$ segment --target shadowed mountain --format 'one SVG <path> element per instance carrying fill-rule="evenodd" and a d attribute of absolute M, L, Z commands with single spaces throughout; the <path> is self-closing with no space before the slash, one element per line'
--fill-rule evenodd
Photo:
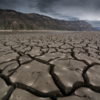
<path fill-rule="evenodd" d="M 94 27 L 95 32 L 96 31 L 100 31 L 100 27 Z"/>
<path fill-rule="evenodd" d="M 93 30 L 93 28 L 90 24 L 85 21 L 69 21 L 54 19 L 46 16 L 33 13 L 28 14 L 17 12 L 13 10 L 6 10 L 0 9 L 0 30 L 10 30 L 8 29 L 12 30 L 10 29 L 17 30 L 64 30 L 79 31 L 89 31 Z"/>

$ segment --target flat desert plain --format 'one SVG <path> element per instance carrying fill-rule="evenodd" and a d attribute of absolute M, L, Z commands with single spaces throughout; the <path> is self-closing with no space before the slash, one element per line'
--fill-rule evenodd
<path fill-rule="evenodd" d="M 2 31 L 0 35 L 0 100 L 100 100 L 100 32 L 57 32 L 60 34 L 55 34 L 55 32 L 33 32 L 22 32 L 21 34 L 15 31 L 14 32 L 4 32 Z"/>

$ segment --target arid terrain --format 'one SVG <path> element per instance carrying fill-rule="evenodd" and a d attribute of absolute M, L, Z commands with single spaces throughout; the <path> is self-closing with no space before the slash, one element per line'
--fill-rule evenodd
<path fill-rule="evenodd" d="M 65 33 L 53 34 L 53 32 L 49 33 L 32 33 L 23 32 L 22 34 L 17 34 L 17 32 L 9 34 L 6 32 L 4 35 L 1 31 L 0 38 L 0 100 L 100 100 L 100 32 L 75 32 Z"/>
<path fill-rule="evenodd" d="M 31 13 L 27 14 L 19 12 L 13 10 L 9 10 L 5 9 L 7 10 L 0 9 L 0 30 L 61 30 L 76 31 L 93 31 L 94 29 L 90 24 L 83 20 L 68 21 L 55 19 L 51 18 L 47 16 L 37 14 L 33 13 Z"/>

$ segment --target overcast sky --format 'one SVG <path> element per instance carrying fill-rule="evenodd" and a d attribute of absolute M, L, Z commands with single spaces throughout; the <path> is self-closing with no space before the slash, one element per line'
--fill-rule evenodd
<path fill-rule="evenodd" d="M 3 9 L 12 9 L 20 12 L 27 13 L 37 13 L 42 14 L 55 18 L 59 19 L 72 20 L 89 20 L 93 22 L 96 20 L 99 20 L 100 22 L 100 0 L 0 0 L 0 8 Z"/>

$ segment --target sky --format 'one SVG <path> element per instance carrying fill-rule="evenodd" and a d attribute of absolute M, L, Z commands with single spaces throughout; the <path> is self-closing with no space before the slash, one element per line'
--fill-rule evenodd
<path fill-rule="evenodd" d="M 100 26 L 100 0 L 0 0 L 0 8 L 3 9 L 11 9 L 24 13 L 36 13 L 41 14 L 52 17 L 53 18 L 64 20 L 85 20 L 92 24 L 92 26 L 96 26 L 94 27 Z"/>

